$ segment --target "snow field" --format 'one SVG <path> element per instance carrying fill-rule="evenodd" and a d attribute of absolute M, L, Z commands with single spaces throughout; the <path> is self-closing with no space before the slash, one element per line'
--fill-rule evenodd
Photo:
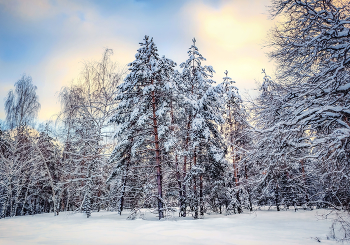
<path fill-rule="evenodd" d="M 287 244 L 318 244 L 315 238 L 320 239 L 322 244 L 337 244 L 332 240 L 326 240 L 330 233 L 331 219 L 323 219 L 318 215 L 327 212 L 326 210 L 318 210 L 308 211 L 300 210 L 296 212 L 292 211 L 278 211 L 271 210 L 227 216 L 221 215 L 206 215 L 204 219 L 194 220 L 190 217 L 184 218 L 174 218 L 158 221 L 154 214 L 146 213 L 145 219 L 127 220 L 127 213 L 120 216 L 114 212 L 105 212 L 93 213 L 88 220 L 84 214 L 61 213 L 55 217 L 51 214 L 45 214 L 0 219 L 0 244 L 10 245 L 15 244 L 193 244 L 235 244 L 239 245 L 254 244 L 260 245 Z"/>

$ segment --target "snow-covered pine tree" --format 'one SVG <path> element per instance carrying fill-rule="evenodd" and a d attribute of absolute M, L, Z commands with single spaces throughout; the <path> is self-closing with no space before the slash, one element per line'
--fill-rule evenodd
<path fill-rule="evenodd" d="M 249 193 L 247 183 L 242 184 L 240 180 L 240 176 L 244 179 L 246 166 L 243 163 L 244 156 L 246 155 L 247 147 L 250 140 L 249 137 L 249 131 L 250 127 L 247 114 L 237 87 L 233 86 L 234 83 L 228 75 L 228 71 L 225 71 L 225 76 L 223 79 L 222 86 L 225 103 L 225 109 L 223 115 L 225 120 L 225 124 L 223 124 L 221 130 L 225 137 L 226 144 L 228 147 L 228 151 L 229 167 L 227 172 L 226 170 L 227 177 L 225 185 L 226 186 L 225 195 L 222 199 L 221 205 L 225 202 L 228 213 L 237 209 L 238 213 L 242 212 L 241 202 L 249 200 L 249 198 L 243 198 L 243 196 L 249 196 Z M 251 206 L 249 201 L 247 206 Z M 242 197 L 239 196 L 241 192 Z"/>
<path fill-rule="evenodd" d="M 223 123 L 223 119 L 220 113 L 223 108 L 223 101 L 220 95 L 220 89 L 211 86 L 215 82 L 211 79 L 214 71 L 211 66 L 202 66 L 202 61 L 206 60 L 199 52 L 196 46 L 196 40 L 192 39 L 193 43 L 188 52 L 189 58 L 179 66 L 183 68 L 182 75 L 182 83 L 178 86 L 184 97 L 183 104 L 185 111 L 182 128 L 185 129 L 182 133 L 183 151 L 183 191 L 184 201 L 181 205 L 180 215 L 186 216 L 186 206 L 189 205 L 194 217 L 198 219 L 198 210 L 200 215 L 204 215 L 204 194 L 209 188 L 210 184 L 220 177 L 224 169 L 223 164 L 223 159 L 225 150 L 225 146 L 218 130 L 218 124 Z M 207 185 L 203 182 L 207 179 Z"/>
<path fill-rule="evenodd" d="M 180 82 L 182 82 L 181 75 L 178 71 L 174 70 L 175 63 L 172 61 L 163 57 L 159 63 L 162 79 L 164 80 L 166 91 L 162 92 L 167 94 L 162 98 L 170 108 L 167 123 L 168 131 L 164 139 L 162 152 L 163 168 L 163 193 L 164 191 L 163 198 L 169 203 L 177 203 L 181 206 L 181 200 L 183 200 L 182 185 L 181 179 L 182 173 L 180 161 L 181 149 L 181 130 L 180 126 L 182 122 L 181 119 L 185 112 L 183 108 L 181 108 L 181 103 L 183 98 L 178 88 Z M 170 208 L 169 211 L 173 211 Z"/>
<path fill-rule="evenodd" d="M 156 200 L 159 220 L 164 217 L 163 179 L 164 153 L 166 137 L 170 133 L 171 117 L 171 107 L 167 98 L 172 86 L 168 86 L 173 68 L 176 64 L 172 61 L 168 59 L 159 57 L 157 48 L 153 41 L 149 36 L 145 36 L 142 43 L 135 56 L 135 60 L 129 64 L 129 73 L 122 84 L 118 86 L 119 92 L 117 97 L 118 105 L 117 112 L 111 120 L 117 124 L 117 128 L 115 136 L 119 143 L 115 148 L 110 160 L 116 163 L 116 167 L 111 177 L 121 174 L 129 178 L 130 174 L 122 174 L 128 171 L 132 171 L 131 175 L 135 180 L 134 184 L 142 188 L 142 191 L 138 193 L 135 200 L 137 207 L 144 206 L 153 206 L 154 200 Z M 121 184 L 124 191 L 125 180 Z M 123 198 L 125 194 L 122 190 Z"/>
<path fill-rule="evenodd" d="M 195 181 L 196 175 L 199 175 L 199 207 L 200 215 L 203 216 L 205 211 L 205 204 L 204 195 L 206 195 L 206 199 L 210 199 L 213 196 L 218 196 L 218 193 L 221 193 L 222 184 L 224 183 L 224 173 L 227 168 L 227 163 L 225 159 L 227 151 L 227 147 L 223 136 L 220 132 L 220 125 L 224 123 L 223 112 L 225 108 L 225 102 L 223 94 L 223 88 L 220 83 L 218 86 L 213 86 L 208 89 L 204 95 L 198 102 L 198 109 L 195 115 L 192 125 L 193 132 L 192 130 L 191 138 L 193 145 L 195 157 L 193 166 L 191 172 Z M 196 183 L 194 180 L 194 186 Z"/>

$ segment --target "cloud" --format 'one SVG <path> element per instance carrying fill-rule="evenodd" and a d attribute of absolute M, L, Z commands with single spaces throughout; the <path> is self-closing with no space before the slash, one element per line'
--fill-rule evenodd
<path fill-rule="evenodd" d="M 263 11 L 265 9 L 264 5 L 264 1 L 222 1 L 220 6 L 216 8 L 202 2 L 191 2 L 183 7 L 184 14 L 193 18 L 195 28 L 194 28 L 197 41 L 197 45 L 202 53 L 207 59 L 207 63 L 213 66 L 216 71 L 215 80 L 220 82 L 225 70 L 229 70 L 229 75 L 237 82 L 237 86 L 242 89 L 252 89 L 256 87 L 256 80 L 261 80 L 261 69 L 264 68 L 272 73 L 275 68 L 273 64 L 269 62 L 262 47 L 268 31 L 274 24 Z"/>
<path fill-rule="evenodd" d="M 25 73 L 33 77 L 33 82 L 38 88 L 39 100 L 42 106 L 38 116 L 39 120 L 46 120 L 58 112 L 60 107 L 57 96 L 62 86 L 66 86 L 79 76 L 84 61 L 99 60 L 105 48 L 118 47 L 113 58 L 123 61 L 134 58 L 129 43 L 123 38 L 112 32 L 110 27 L 113 22 L 98 14 L 91 5 L 81 6 L 64 1 L 60 1 L 54 6 L 47 1 L 32 1 L 33 8 L 29 8 L 26 14 L 21 13 L 27 6 L 27 2 L 21 1 L 9 3 L 5 2 L 5 8 L 11 18 L 16 19 L 20 16 L 23 20 L 19 21 L 19 25 L 26 25 L 30 31 L 23 33 L 20 27 L 16 24 L 12 26 L 15 30 L 13 35 L 6 30 L 5 34 L 9 40 L 0 48 L 0 52 L 9 47 L 13 47 L 8 54 L 0 56 L 0 79 L 1 89 L 0 98 L 3 102 L 9 89 L 13 88 L 13 84 Z M 0 118 L 6 118 L 2 105 L 0 112 Z M 17 40 L 24 40 L 25 46 Z M 39 11 L 45 11 L 45 14 L 40 14 Z M 36 16 L 34 9 L 38 11 Z M 0 2 L 1 7 L 4 2 Z"/>
<path fill-rule="evenodd" d="M 24 1 L 16 0 L 10 1 L 0 0 L 0 21 L 5 24 L 0 26 L 0 34 L 3 38 L 0 42 L 0 77 L 1 91 L 7 90 L 25 73 L 32 76 L 34 84 L 38 86 L 38 93 L 42 108 L 39 114 L 39 120 L 48 119 L 59 110 L 57 94 L 61 87 L 67 85 L 74 79 L 78 77 L 84 61 L 99 60 L 105 48 L 112 48 L 114 52 L 113 59 L 123 66 L 132 61 L 142 39 L 145 34 L 152 36 L 157 44 L 159 52 L 179 63 L 187 60 L 187 51 L 191 44 L 191 38 L 196 37 L 199 50 L 207 59 L 206 65 L 212 65 L 217 72 L 214 78 L 220 82 L 226 69 L 231 77 L 237 81 L 237 86 L 241 89 L 251 89 L 255 87 L 255 79 L 261 79 L 261 68 L 266 68 L 268 72 L 274 69 L 273 65 L 268 62 L 261 47 L 267 31 L 273 24 L 266 16 L 260 13 L 266 11 L 264 6 L 269 0 L 259 1 L 216 1 L 212 0 L 174 1 L 90 1 L 46 0 Z M 1 92 L 0 97 L 1 102 L 7 93 Z M 4 111 L 0 109 L 0 118 L 4 118 Z"/>
<path fill-rule="evenodd" d="M 42 63 L 37 65 L 43 70 L 33 69 L 35 71 L 32 75 L 38 83 L 40 80 L 40 84 L 38 87 L 38 94 L 40 94 L 40 100 L 42 103 L 42 108 L 39 114 L 39 119 L 44 120 L 49 118 L 54 114 L 58 113 L 60 106 L 58 102 L 58 93 L 63 86 L 67 86 L 78 78 L 84 66 L 84 62 L 95 61 L 100 60 L 102 56 L 105 47 L 118 46 L 118 40 L 108 39 L 101 39 L 93 43 L 84 43 L 72 46 L 68 45 L 57 50 L 51 53 L 50 57 L 47 57 Z M 115 51 L 112 60 L 117 62 L 121 60 L 126 60 L 131 58 L 130 55 L 131 51 L 126 44 L 122 43 L 119 45 L 125 48 L 124 49 Z M 120 62 L 121 69 L 125 65 Z"/>
<path fill-rule="evenodd" d="M 0 6 L 2 6 L 7 12 L 11 12 L 12 14 L 18 18 L 21 18 L 27 20 L 41 20 L 49 17 L 53 13 L 54 9 L 48 0 L 23 1 L 19 0 L 14 0 L 10 1 L 6 0 L 0 0 Z"/>

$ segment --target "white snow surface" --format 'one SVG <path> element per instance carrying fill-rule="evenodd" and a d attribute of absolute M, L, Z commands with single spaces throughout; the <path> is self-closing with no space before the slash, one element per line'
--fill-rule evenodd
<path fill-rule="evenodd" d="M 217 214 L 207 215 L 202 219 L 194 220 L 190 217 L 182 218 L 176 217 L 158 221 L 154 214 L 146 213 L 145 219 L 127 220 L 127 212 L 120 216 L 116 213 L 104 211 L 97 213 L 92 213 L 91 217 L 87 219 L 83 213 L 72 213 L 64 212 L 55 217 L 51 214 L 30 215 L 26 216 L 0 219 L 0 244 L 112 244 L 189 244 L 193 245 L 200 244 L 255 244 L 259 245 L 290 244 L 319 244 L 317 238 L 324 244 L 338 244 L 333 240 L 326 240 L 330 232 L 331 220 L 318 216 L 327 212 L 327 210 L 317 210 L 309 211 L 299 210 L 295 213 L 294 210 L 276 212 L 276 210 L 261 210 L 254 212 L 226 216 Z"/>

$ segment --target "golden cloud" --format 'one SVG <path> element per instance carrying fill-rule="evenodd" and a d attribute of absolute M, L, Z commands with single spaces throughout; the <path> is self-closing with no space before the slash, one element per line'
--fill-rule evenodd
<path fill-rule="evenodd" d="M 268 31 L 274 26 L 275 22 L 268 19 L 267 15 L 261 13 L 264 8 L 257 8 L 258 1 L 226 1 L 221 4 L 219 8 L 214 8 L 202 2 L 190 2 L 183 10 L 186 14 L 192 16 L 195 26 L 197 45 L 202 53 L 207 59 L 206 63 L 212 65 L 216 71 L 215 79 L 220 83 L 226 69 L 229 71 L 229 75 L 232 79 L 237 81 L 237 87 L 244 89 L 251 89 L 256 87 L 256 80 L 261 80 L 262 76 L 261 71 L 263 67 L 272 75 L 275 69 L 274 65 L 270 63 L 264 52 L 268 51 L 263 49 L 263 44 L 267 37 Z"/>

